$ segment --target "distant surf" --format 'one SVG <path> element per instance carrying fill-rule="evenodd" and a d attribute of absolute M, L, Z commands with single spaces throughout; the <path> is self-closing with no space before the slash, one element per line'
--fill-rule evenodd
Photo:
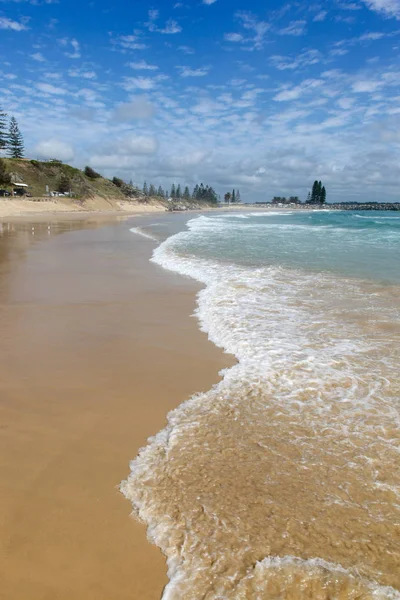
<path fill-rule="evenodd" d="M 361 213 L 278 213 L 212 214 L 190 220 L 187 230 L 166 239 L 155 251 L 152 260 L 165 268 L 195 279 L 205 285 L 198 297 L 197 316 L 202 330 L 208 332 L 209 339 L 239 360 L 209 392 L 195 396 L 168 415 L 168 426 L 151 440 L 132 463 L 130 477 L 120 485 L 138 517 L 147 524 L 149 537 L 167 556 L 170 582 L 162 595 L 165 600 L 190 599 L 278 599 L 287 598 L 400 599 L 400 550 L 397 529 L 400 509 L 399 440 L 400 279 L 398 268 L 400 237 L 396 216 L 385 214 L 387 225 L 364 224 Z"/>

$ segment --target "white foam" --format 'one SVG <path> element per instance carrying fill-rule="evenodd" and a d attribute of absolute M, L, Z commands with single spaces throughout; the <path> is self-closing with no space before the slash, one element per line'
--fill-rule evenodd
<path fill-rule="evenodd" d="M 158 241 L 157 238 L 143 230 L 141 227 L 132 227 L 134 228 L 130 228 L 130 231 L 143 237 L 157 242 Z"/>
<path fill-rule="evenodd" d="M 363 291 L 356 282 L 344 279 L 340 281 L 330 276 L 272 267 L 251 268 L 237 265 L 227 265 L 189 255 L 185 249 L 194 236 L 208 230 L 218 235 L 220 227 L 227 227 L 221 220 L 202 216 L 188 222 L 188 230 L 169 238 L 154 251 L 152 261 L 165 268 L 200 281 L 206 286 L 198 295 L 197 315 L 202 329 L 215 344 L 237 357 L 238 365 L 224 371 L 222 380 L 208 395 L 220 395 L 230 399 L 241 398 L 240 390 L 261 388 L 268 391 L 272 402 L 297 416 L 303 409 L 312 422 L 315 417 L 320 431 L 325 424 L 333 432 L 344 432 L 349 443 L 368 432 L 373 440 L 377 438 L 376 415 L 381 415 L 382 429 L 399 422 L 399 415 L 386 396 L 391 380 L 397 377 L 396 358 L 391 363 L 390 352 L 385 350 L 386 340 L 375 341 L 372 337 L 361 335 L 357 324 L 344 320 L 331 309 L 327 310 L 326 299 L 337 298 L 363 301 Z M 151 509 L 134 490 L 135 481 L 144 473 L 151 473 L 152 449 L 169 447 L 181 430 L 188 408 L 199 410 L 209 397 L 205 394 L 190 399 L 168 416 L 168 426 L 150 441 L 148 446 L 132 464 L 131 481 L 122 485 L 122 490 L 135 506 L 139 515 L 149 525 L 149 537 L 161 548 L 166 549 L 171 523 L 160 519 L 154 520 Z M 293 557 L 269 558 L 256 564 L 258 569 L 278 569 L 290 562 L 306 570 L 318 568 L 358 576 L 319 558 L 306 561 Z M 179 590 L 186 576 L 182 556 L 175 552 L 168 555 L 170 582 L 164 590 L 163 600 L 180 599 Z M 400 593 L 369 581 L 372 596 L 377 599 L 400 600 Z M 383 439 L 388 454 L 395 450 L 393 439 Z M 362 462 L 370 460 L 366 446 Z M 376 481 L 377 488 L 389 485 Z M 370 424 L 368 418 L 369 410 L 374 419 Z M 352 465 L 356 472 L 359 465 Z"/>

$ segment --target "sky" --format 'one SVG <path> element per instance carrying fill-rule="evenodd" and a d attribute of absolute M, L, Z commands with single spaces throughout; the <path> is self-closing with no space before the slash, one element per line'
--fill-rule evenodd
<path fill-rule="evenodd" d="M 112 0 L 0 0 L 1 106 L 10 115 L 15 115 L 24 136 L 27 157 L 37 159 L 57 158 L 79 167 L 89 165 L 108 177 L 117 176 L 141 186 L 144 180 L 168 188 L 174 182 L 192 186 L 200 181 L 213 186 L 221 195 L 233 188 L 239 189 L 243 201 L 269 201 L 272 197 L 296 195 L 304 200 L 315 179 L 322 180 L 327 189 L 328 201 L 400 201 L 400 0 L 328 0 L 323 2 L 239 0 Z"/>

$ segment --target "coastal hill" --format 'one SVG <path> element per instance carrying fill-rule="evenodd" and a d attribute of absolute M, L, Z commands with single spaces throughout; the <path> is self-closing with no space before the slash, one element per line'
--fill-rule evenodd
<path fill-rule="evenodd" d="M 135 205 L 147 205 L 167 208 L 171 206 L 167 199 L 144 194 L 142 190 L 115 177 L 111 180 L 105 178 L 87 166 L 84 171 L 57 160 L 44 161 L 4 158 L 0 160 L 4 168 L 0 170 L 0 192 L 3 196 L 0 201 L 12 198 L 3 195 L 4 191 L 19 190 L 26 192 L 27 196 L 18 199 L 34 201 L 52 201 L 73 209 L 80 208 L 87 210 L 117 210 Z M 209 203 L 192 199 L 186 199 L 179 202 L 177 208 L 199 208 Z M 3 175 L 5 170 L 5 180 Z"/>

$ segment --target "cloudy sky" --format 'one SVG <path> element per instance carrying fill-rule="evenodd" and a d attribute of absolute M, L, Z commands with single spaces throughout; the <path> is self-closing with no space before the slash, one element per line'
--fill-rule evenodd
<path fill-rule="evenodd" d="M 88 164 L 107 176 L 116 175 L 141 185 L 144 179 L 157 185 L 210 183 L 220 194 L 236 186 L 245 201 L 270 199 L 274 195 L 299 195 L 303 200 L 314 179 L 322 179 L 328 189 L 328 200 L 400 200 L 400 0 L 265 1 L 257 0 L 138 0 L 0 0 L 1 103 L 5 111 L 17 118 L 25 138 L 27 155 L 33 158 L 56 157 L 80 167 Z"/>

